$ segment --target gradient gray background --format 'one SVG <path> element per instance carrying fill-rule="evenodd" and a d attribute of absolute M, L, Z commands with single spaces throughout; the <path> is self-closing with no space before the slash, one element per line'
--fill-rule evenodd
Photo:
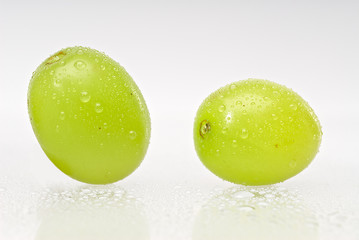
<path fill-rule="evenodd" d="M 145 98 L 150 111 L 152 123 L 152 135 L 150 147 L 143 163 L 131 176 L 114 185 L 129 192 L 142 203 L 141 212 L 146 220 L 146 239 L 191 239 L 195 228 L 198 214 L 214 193 L 234 186 L 215 177 L 200 162 L 194 150 L 192 136 L 192 124 L 197 109 L 203 99 L 211 92 L 231 82 L 249 78 L 263 78 L 283 84 L 299 93 L 314 109 L 323 127 L 323 140 L 320 152 L 311 165 L 304 171 L 290 180 L 278 185 L 301 196 L 303 202 L 315 216 L 318 235 L 314 239 L 359 239 L 359 179 L 358 175 L 359 115 L 359 1 L 120 1 L 0 1 L 0 239 L 39 239 L 39 230 L 46 218 L 42 206 L 44 193 L 68 192 L 87 186 L 71 179 L 58 170 L 46 157 L 33 134 L 27 114 L 26 103 L 27 86 L 32 73 L 43 60 L 61 48 L 77 45 L 87 46 L 104 52 L 124 66 L 139 86 Z M 234 220 L 224 214 L 224 221 L 230 225 Z M 235 239 L 237 233 L 233 232 L 227 239 Z M 55 223 L 48 231 L 57 232 Z M 106 217 L 98 226 L 106 225 Z M 99 191 L 107 187 L 97 187 L 94 191 Z M 84 230 L 80 227 L 78 240 Z M 60 200 L 53 197 L 48 202 Z M 116 231 L 110 236 L 118 237 Z M 56 218 L 55 222 L 61 222 L 61 218 Z"/>

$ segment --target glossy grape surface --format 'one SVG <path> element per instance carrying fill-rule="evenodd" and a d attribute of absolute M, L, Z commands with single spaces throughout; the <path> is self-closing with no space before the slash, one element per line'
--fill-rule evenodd
<path fill-rule="evenodd" d="M 70 47 L 56 53 L 47 59 L 36 69 L 31 79 L 28 91 L 28 110 L 33 130 L 42 148 L 50 160 L 63 172 L 73 178 L 83 182 L 95 184 L 103 184 L 115 182 L 128 176 L 139 166 L 145 155 L 149 144 L 150 134 L 150 116 L 144 99 L 139 89 L 126 70 L 115 61 L 103 53 L 93 49 L 81 47 Z"/>
<path fill-rule="evenodd" d="M 205 166 L 216 175 L 225 180 L 235 183 L 247 185 L 263 185 L 281 182 L 297 174 L 307 167 L 317 154 L 321 141 L 322 136 L 321 127 L 317 117 L 309 105 L 296 93 L 284 86 L 265 80 L 250 79 L 230 84 L 219 89 L 206 98 L 199 108 L 194 123 L 194 138 L 195 148 L 200 159 Z"/>

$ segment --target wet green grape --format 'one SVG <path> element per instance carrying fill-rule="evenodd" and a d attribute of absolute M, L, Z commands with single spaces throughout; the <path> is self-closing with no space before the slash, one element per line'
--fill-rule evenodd
<path fill-rule="evenodd" d="M 150 134 L 150 117 L 145 101 L 138 87 L 123 67 L 105 54 L 93 49 L 81 47 L 70 47 L 56 53 L 47 59 L 36 69 L 31 79 L 28 91 L 28 110 L 33 130 L 43 150 L 50 160 L 63 172 L 73 178 L 83 182 L 95 184 L 103 184 L 115 182 L 128 176 L 139 166 L 145 155 L 149 144 Z"/>
<path fill-rule="evenodd" d="M 297 94 L 284 86 L 269 81 L 256 79 L 249 79 L 242 81 L 236 82 L 219 89 L 206 98 L 199 108 L 194 123 L 194 140 L 195 148 L 200 159 L 205 166 L 216 175 L 225 180 L 235 183 L 247 185 L 261 185 L 277 183 L 285 180 L 297 174 L 307 167 L 317 153 L 320 145 L 322 136 L 321 127 L 317 117 L 309 105 Z"/>

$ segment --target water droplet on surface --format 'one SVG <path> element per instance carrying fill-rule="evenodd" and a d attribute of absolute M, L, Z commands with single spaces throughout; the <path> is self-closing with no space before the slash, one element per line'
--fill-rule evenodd
<path fill-rule="evenodd" d="M 232 141 L 232 146 L 236 148 L 237 146 L 237 141 L 235 140 Z"/>
<path fill-rule="evenodd" d="M 242 106 L 242 102 L 238 100 L 236 101 L 236 105 L 240 106 L 241 104 Z"/>
<path fill-rule="evenodd" d="M 226 108 L 225 105 L 223 105 L 219 106 L 219 110 L 218 108 L 219 112 L 221 112 L 225 111 Z"/>
<path fill-rule="evenodd" d="M 62 112 L 60 114 L 60 120 L 64 120 L 65 118 L 65 114 L 66 113 Z"/>
<path fill-rule="evenodd" d="M 248 136 L 248 131 L 246 129 L 242 129 L 241 134 L 240 135 L 242 139 L 246 139 Z"/>
<path fill-rule="evenodd" d="M 253 197 L 254 195 L 253 193 L 246 191 L 239 191 L 235 193 L 234 192 L 233 197 L 238 199 L 249 198 Z"/>
<path fill-rule="evenodd" d="M 103 71 L 107 68 L 103 65 L 100 66 L 101 70 L 103 70 Z"/>
<path fill-rule="evenodd" d="M 77 60 L 74 64 L 75 68 L 79 70 L 84 70 L 82 69 L 86 68 L 86 63 L 84 61 L 80 60 L 78 62 Z"/>
<path fill-rule="evenodd" d="M 278 116 L 276 114 L 272 114 L 273 119 L 276 120 L 278 119 Z"/>
<path fill-rule="evenodd" d="M 56 132 L 59 132 L 59 125 L 56 125 Z"/>
<path fill-rule="evenodd" d="M 247 205 L 242 205 L 244 206 L 240 206 L 239 209 L 241 211 L 246 212 L 250 212 L 254 210 L 255 208 L 251 206 Z"/>
<path fill-rule="evenodd" d="M 97 113 L 101 113 L 103 110 L 103 108 L 101 104 L 100 103 L 96 103 L 95 106 L 95 110 Z"/>
<path fill-rule="evenodd" d="M 236 89 L 236 85 L 235 84 L 231 84 L 230 88 L 231 90 L 235 90 Z"/>
<path fill-rule="evenodd" d="M 130 139 L 133 140 L 135 139 L 137 135 L 135 131 L 130 131 L 129 134 Z"/>
<path fill-rule="evenodd" d="M 86 91 L 82 91 L 84 92 L 81 92 L 81 97 L 80 98 L 81 102 L 86 103 L 90 101 L 91 97 Z"/>
<path fill-rule="evenodd" d="M 82 55 L 83 53 L 83 51 L 81 49 L 77 51 L 77 54 Z"/>

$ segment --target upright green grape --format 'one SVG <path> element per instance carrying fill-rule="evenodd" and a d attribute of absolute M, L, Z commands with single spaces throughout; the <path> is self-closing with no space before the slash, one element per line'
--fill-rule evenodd
<path fill-rule="evenodd" d="M 123 67 L 105 54 L 93 49 L 81 47 L 70 47 L 57 52 L 42 63 L 33 74 L 28 91 L 28 109 L 31 122 L 34 132 L 42 148 L 50 160 L 63 172 L 73 178 L 86 183 L 101 184 L 112 183 L 124 178 L 130 174 L 139 166 L 145 155 L 149 144 L 150 134 L 150 117 L 145 101 L 138 87 Z"/>
<path fill-rule="evenodd" d="M 248 79 L 248 80 L 236 82 L 219 89 L 206 98 L 199 108 L 194 123 L 194 142 L 197 153 L 203 164 L 216 175 L 225 180 L 235 183 L 247 185 L 261 185 L 277 183 L 285 180 L 297 174 L 307 167 L 317 154 L 321 141 L 322 136 L 321 127 L 317 117 L 309 105 L 297 94 L 284 86 L 266 80 Z"/>

